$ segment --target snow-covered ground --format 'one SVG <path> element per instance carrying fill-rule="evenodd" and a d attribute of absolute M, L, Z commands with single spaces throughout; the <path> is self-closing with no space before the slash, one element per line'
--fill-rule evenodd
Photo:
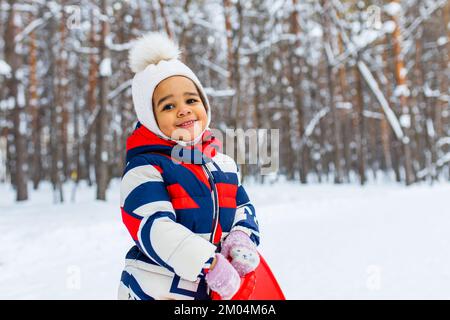
<path fill-rule="evenodd" d="M 409 299 L 426 298 L 450 299 L 450 210 L 448 203 L 450 183 L 407 187 L 390 184 L 373 184 L 362 188 L 356 185 L 342 185 L 316 184 L 304 186 L 284 182 L 272 185 L 248 185 L 247 190 L 256 207 L 262 234 L 261 251 L 277 276 L 288 299 Z M 78 189 L 76 201 L 58 205 L 52 204 L 52 192 L 49 185 L 43 185 L 38 192 L 31 192 L 31 200 L 22 204 L 14 204 L 14 194 L 9 186 L 0 185 L 0 299 L 114 299 L 126 252 L 132 243 L 120 219 L 118 181 L 114 181 L 109 189 L 107 202 L 94 201 L 95 190 L 85 187 Z M 68 198 L 72 187 L 67 184 L 66 190 Z"/>

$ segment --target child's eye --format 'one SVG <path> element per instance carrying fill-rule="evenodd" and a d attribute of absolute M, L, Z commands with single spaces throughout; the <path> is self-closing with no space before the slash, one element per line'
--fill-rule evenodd
<path fill-rule="evenodd" d="M 173 104 L 169 104 L 165 105 L 162 109 L 163 111 L 166 110 L 170 110 L 171 108 L 172 106 L 173 108 Z"/>
<path fill-rule="evenodd" d="M 197 100 L 195 99 L 188 99 L 187 102 L 189 104 L 197 102 Z"/>

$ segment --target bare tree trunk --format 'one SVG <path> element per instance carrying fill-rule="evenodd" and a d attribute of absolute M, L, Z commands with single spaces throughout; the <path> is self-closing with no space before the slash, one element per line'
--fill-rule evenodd
<path fill-rule="evenodd" d="M 319 171 L 321 176 L 328 182 L 329 180 L 329 176 L 330 166 L 329 162 L 330 158 L 329 151 L 329 141 L 333 141 L 328 131 L 331 124 L 327 123 L 329 117 L 323 117 L 319 122 L 319 129 L 320 160 Z M 329 101 L 328 101 L 326 96 L 322 93 L 327 92 L 328 88 L 327 70 L 326 61 L 323 61 L 319 66 L 317 76 L 314 80 L 318 83 L 317 94 L 317 106 L 328 106 Z M 322 107 L 318 107 L 314 112 L 319 112 Z"/>
<path fill-rule="evenodd" d="M 228 114 L 225 120 L 227 125 L 231 125 L 235 128 L 243 128 L 248 110 L 248 105 L 242 108 L 241 83 L 241 76 L 239 66 L 240 54 L 239 52 L 243 35 L 243 15 L 242 6 L 240 0 L 236 1 L 234 5 L 235 5 L 239 27 L 237 30 L 233 29 L 231 22 L 231 11 L 233 6 L 230 0 L 223 0 L 224 13 L 227 44 L 227 67 L 229 74 L 227 81 L 228 87 L 235 90 L 235 94 L 229 98 Z M 247 169 L 244 164 L 241 168 L 241 180 L 244 181 L 247 174 Z M 237 154 L 243 154 L 239 144 L 235 146 Z M 233 45 L 233 38 L 237 37 L 236 46 Z M 244 109 L 243 114 L 241 114 L 242 109 Z"/>
<path fill-rule="evenodd" d="M 403 117 L 410 119 L 410 124 L 409 128 L 405 128 L 406 141 L 403 141 L 404 160 L 405 170 L 405 180 L 407 186 L 413 183 L 415 179 L 412 163 L 411 140 L 410 128 L 412 124 L 411 119 L 411 114 L 409 109 L 407 96 L 402 92 L 400 92 L 399 101 L 400 106 Z M 396 85 L 401 88 L 401 91 L 405 90 L 407 84 L 406 81 L 405 67 L 402 55 L 402 42 L 399 24 L 399 17 L 393 16 L 392 18 L 395 23 L 395 27 L 392 38 L 393 42 L 393 51 L 395 63 L 395 71 Z M 398 0 L 393 1 L 400 4 Z"/>
<path fill-rule="evenodd" d="M 288 75 L 290 84 L 293 91 L 293 99 L 297 112 L 299 138 L 298 142 L 302 140 L 305 129 L 305 117 L 303 101 L 304 94 L 301 83 L 302 83 L 302 68 L 305 64 L 304 58 L 296 56 L 295 51 L 301 47 L 300 39 L 301 31 L 299 23 L 298 4 L 298 0 L 292 0 L 292 5 L 293 9 L 290 16 L 290 25 L 291 33 L 295 35 L 296 39 L 294 43 L 294 47 L 289 52 L 289 71 Z M 307 183 L 307 171 L 308 171 L 306 158 L 307 150 L 306 144 L 300 151 L 298 155 L 298 160 L 300 180 L 303 184 Z"/>
<path fill-rule="evenodd" d="M 65 0 L 61 2 L 61 19 L 59 25 L 59 45 L 61 49 L 58 54 L 57 61 L 58 90 L 57 93 L 57 106 L 61 108 L 60 113 L 60 132 L 61 138 L 60 151 L 62 164 L 61 175 L 64 182 L 70 175 L 69 171 L 70 167 L 68 156 L 68 151 L 67 147 L 68 143 L 68 137 L 67 126 L 69 119 L 67 104 L 67 94 L 68 80 L 67 67 L 68 63 L 67 58 L 67 51 L 65 50 L 66 34 L 66 15 L 64 10 L 65 6 Z"/>
<path fill-rule="evenodd" d="M 367 155 L 366 148 L 366 139 L 365 135 L 366 125 L 363 113 L 364 111 L 364 106 L 363 85 L 360 73 L 356 65 L 354 71 L 355 76 L 356 88 L 356 102 L 357 110 L 355 119 L 354 123 L 357 134 L 357 138 L 358 166 L 358 172 L 360 179 L 360 184 L 363 185 L 366 183 L 366 159 Z"/>
<path fill-rule="evenodd" d="M 48 101 L 48 105 L 50 112 L 50 122 L 49 127 L 50 138 L 49 147 L 51 162 L 50 167 L 50 172 L 54 193 L 54 202 L 63 202 L 64 200 L 61 179 L 61 171 L 62 167 L 60 143 L 61 143 L 59 119 L 58 94 L 55 89 L 55 81 L 57 74 L 55 70 L 54 57 L 54 43 L 53 38 L 55 31 L 55 22 L 53 17 L 48 21 L 47 39 L 49 63 L 48 76 L 48 93 L 49 97 Z"/>
<path fill-rule="evenodd" d="M 348 112 L 343 112 L 341 122 L 342 120 L 343 144 L 343 155 L 345 164 L 343 170 L 345 170 L 345 176 L 347 181 L 349 181 L 349 176 L 352 169 L 352 152 L 351 148 L 352 134 L 352 122 L 351 118 L 353 113 L 353 108 Z M 347 80 L 346 67 L 345 63 L 338 68 L 339 87 L 341 92 L 342 100 L 345 103 L 350 103 L 349 93 L 350 93 Z M 344 52 L 342 36 L 339 32 L 337 41 L 338 39 L 339 54 L 342 54 Z"/>
<path fill-rule="evenodd" d="M 179 44 L 180 48 L 186 48 L 187 41 L 190 39 L 190 36 L 187 36 L 191 33 L 192 21 L 193 20 L 189 20 L 188 24 L 184 25 L 179 37 Z M 184 14 L 188 16 L 189 14 L 189 9 L 191 2 L 191 0 L 186 0 L 183 9 Z M 187 52 L 187 50 L 183 50 L 181 54 L 182 54 L 182 60 L 186 62 L 186 58 L 185 56 Z"/>
<path fill-rule="evenodd" d="M 447 42 L 444 49 L 439 55 L 442 69 L 438 76 L 438 78 L 441 95 L 447 95 L 447 102 L 444 98 L 439 98 L 437 102 L 436 109 L 434 113 L 434 117 L 436 140 L 444 136 L 444 120 L 442 114 L 444 110 L 449 108 L 449 103 L 448 99 L 449 95 L 449 83 L 450 45 L 450 1 L 448 1 L 444 8 L 442 8 L 442 16 L 443 20 L 441 24 L 441 28 L 442 34 L 446 36 Z M 444 119 L 447 121 L 446 125 L 448 125 L 448 116 Z M 450 178 L 450 165 L 449 167 L 449 180 Z M 439 172 L 443 169 L 439 168 Z"/>
<path fill-rule="evenodd" d="M 16 72 L 19 66 L 19 58 L 15 51 L 15 42 L 14 38 L 17 33 L 17 28 L 15 24 L 15 17 L 16 13 L 14 7 L 14 0 L 9 0 L 8 2 L 10 9 L 6 25 L 4 37 L 5 41 L 4 48 L 4 55 L 6 63 L 8 63 L 11 69 L 10 76 L 6 81 L 6 85 L 8 88 L 8 96 L 14 103 L 14 107 L 12 111 L 13 130 L 15 153 L 15 164 L 14 171 L 15 177 L 14 181 L 16 189 L 16 201 L 23 201 L 28 199 L 28 195 L 26 169 L 27 152 L 24 134 L 25 119 L 22 113 L 22 106 L 19 105 L 18 92 L 18 80 L 16 77 Z"/>
<path fill-rule="evenodd" d="M 415 43 L 416 47 L 415 62 L 414 77 L 417 88 L 422 88 L 418 92 L 417 103 L 419 107 L 424 114 L 425 117 L 424 122 L 424 138 L 426 147 L 419 149 L 423 150 L 424 158 L 424 163 L 422 163 L 422 167 L 428 167 L 428 176 L 431 182 L 437 180 L 437 173 L 435 165 L 437 160 L 436 149 L 436 132 L 433 127 L 432 131 L 430 126 L 434 126 L 433 121 L 435 118 L 434 112 L 439 112 L 439 109 L 435 110 L 430 106 L 435 104 L 430 103 L 424 93 L 425 79 L 425 70 L 422 62 L 424 34 L 423 35 L 424 30 L 420 27 L 419 32 L 421 32 L 420 38 L 417 38 Z"/>
<path fill-rule="evenodd" d="M 159 2 L 160 7 L 161 11 L 161 17 L 163 18 L 165 30 L 169 38 L 173 39 L 174 37 L 174 35 L 171 29 L 169 21 L 165 11 L 165 5 L 163 0 L 158 0 Z"/>
<path fill-rule="evenodd" d="M 229 73 L 227 81 L 228 88 L 234 88 L 233 77 L 234 63 L 235 65 L 233 50 L 233 43 L 232 39 L 233 35 L 233 32 L 231 24 L 231 11 L 232 5 L 230 0 L 223 0 L 224 13 L 225 23 L 225 27 L 227 47 L 227 69 Z M 226 121 L 229 125 L 233 118 L 233 101 L 234 101 L 233 97 L 230 97 L 229 102 L 228 110 L 229 110 Z"/>
<path fill-rule="evenodd" d="M 332 120 L 332 125 L 331 123 L 333 134 L 332 140 L 334 149 L 333 152 L 334 176 L 334 182 L 338 184 L 343 182 L 343 177 L 341 161 L 342 157 L 341 147 L 342 145 L 341 130 L 341 126 L 340 119 L 337 112 L 335 103 L 333 73 L 333 67 L 330 62 L 328 58 L 327 59 L 327 66 L 326 70 L 327 78 L 328 92 L 329 96 L 328 103 L 330 109 Z M 325 26 L 325 32 L 324 36 L 325 40 L 324 49 L 324 55 L 327 57 L 327 55 L 325 48 L 328 44 L 331 49 L 331 32 L 330 23 L 327 17 L 323 16 L 322 20 Z M 321 0 L 322 7 L 326 7 L 328 0 Z"/>
<path fill-rule="evenodd" d="M 32 167 L 32 178 L 34 190 L 37 190 L 42 176 L 43 169 L 42 165 L 41 146 L 41 131 L 42 127 L 40 110 L 38 98 L 39 99 L 37 88 L 38 87 L 37 74 L 37 53 L 36 34 L 34 31 L 30 33 L 30 50 L 29 54 L 30 60 L 30 83 L 29 90 L 30 98 L 29 103 L 31 111 L 32 121 L 32 139 L 33 151 L 31 159 Z"/>
<path fill-rule="evenodd" d="M 233 67 L 234 67 L 232 72 L 234 87 L 236 91 L 235 95 L 233 96 L 235 101 L 235 115 L 234 128 L 240 128 L 245 126 L 246 115 L 248 106 L 245 103 L 243 108 L 242 104 L 241 79 L 241 73 L 239 65 L 240 57 L 239 50 L 240 50 L 243 34 L 243 28 L 245 27 L 243 23 L 243 15 L 242 8 L 240 0 L 236 1 L 236 10 L 238 15 L 239 27 L 237 31 L 237 44 L 233 51 Z"/>
<path fill-rule="evenodd" d="M 383 149 L 383 155 L 385 166 L 387 170 L 394 169 L 397 176 L 398 172 L 398 167 L 394 168 L 390 147 L 391 143 L 391 137 L 389 125 L 384 112 L 382 115 L 383 117 L 380 122 L 381 138 Z M 392 84 L 390 83 L 388 75 L 390 74 L 389 66 L 390 64 L 387 50 L 384 50 L 382 54 L 383 60 L 385 66 L 383 69 L 386 75 L 387 81 L 384 86 L 387 100 L 392 96 Z M 388 42 L 387 37 L 385 37 L 383 43 L 387 48 Z"/>
<path fill-rule="evenodd" d="M 77 185 L 81 179 L 82 165 L 82 161 L 81 161 L 83 141 L 82 140 L 82 135 L 80 131 L 80 120 L 82 109 L 81 99 L 75 99 L 73 102 L 73 117 L 74 137 L 73 166 L 71 172 L 71 178 Z M 83 95 L 84 87 L 84 81 L 82 72 L 80 68 L 75 68 L 75 76 L 74 89 L 76 93 L 75 95 L 80 97 Z M 86 104 L 83 105 L 86 106 Z"/>
<path fill-rule="evenodd" d="M 108 105 L 109 82 L 108 81 L 110 74 L 105 73 L 105 70 L 101 70 L 100 75 L 100 85 L 99 98 L 100 102 L 99 106 L 100 108 L 97 120 L 96 145 L 96 171 L 97 193 L 97 200 L 106 200 L 106 190 L 109 184 L 108 167 L 108 147 L 107 142 L 111 140 L 107 136 L 107 124 L 109 120 Z M 106 38 L 109 32 L 109 22 L 102 20 L 102 31 L 100 49 L 101 64 L 110 64 L 110 54 L 108 49 L 105 44 Z M 106 15 L 107 13 L 107 0 L 101 0 L 102 8 L 102 13 Z"/>
<path fill-rule="evenodd" d="M 91 53 L 89 59 L 89 66 L 88 85 L 86 101 L 87 119 L 91 119 L 93 117 L 98 118 L 96 114 L 96 101 L 97 103 L 96 95 L 97 89 L 98 67 L 99 64 L 96 53 Z M 83 142 L 84 165 L 82 167 L 85 171 L 84 173 L 80 172 L 80 175 L 84 178 L 86 178 L 89 186 L 93 185 L 91 176 L 92 158 L 92 143 L 94 132 L 93 128 L 95 127 L 94 123 L 89 123 L 89 121 L 85 121 L 86 127 L 85 138 Z M 93 13 L 91 11 L 91 27 L 89 44 L 94 48 L 98 47 L 98 38 L 96 32 L 96 26 Z"/>

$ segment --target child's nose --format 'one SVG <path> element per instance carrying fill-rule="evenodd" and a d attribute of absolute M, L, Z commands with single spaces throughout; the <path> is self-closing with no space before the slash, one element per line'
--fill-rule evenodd
<path fill-rule="evenodd" d="M 178 116 L 185 116 L 192 113 L 192 112 L 188 106 L 183 106 L 180 110 L 178 114 Z"/>

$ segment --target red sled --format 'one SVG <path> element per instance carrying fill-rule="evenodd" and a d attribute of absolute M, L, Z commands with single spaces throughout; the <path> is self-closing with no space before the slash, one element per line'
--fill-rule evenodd
<path fill-rule="evenodd" d="M 243 277 L 241 277 L 241 285 L 239 291 L 230 300 L 286 300 L 284 295 L 279 285 L 270 268 L 262 256 L 259 253 L 260 259 L 260 263 L 254 272 L 249 273 Z M 222 300 L 219 294 L 213 291 L 211 295 L 211 300 Z"/>

